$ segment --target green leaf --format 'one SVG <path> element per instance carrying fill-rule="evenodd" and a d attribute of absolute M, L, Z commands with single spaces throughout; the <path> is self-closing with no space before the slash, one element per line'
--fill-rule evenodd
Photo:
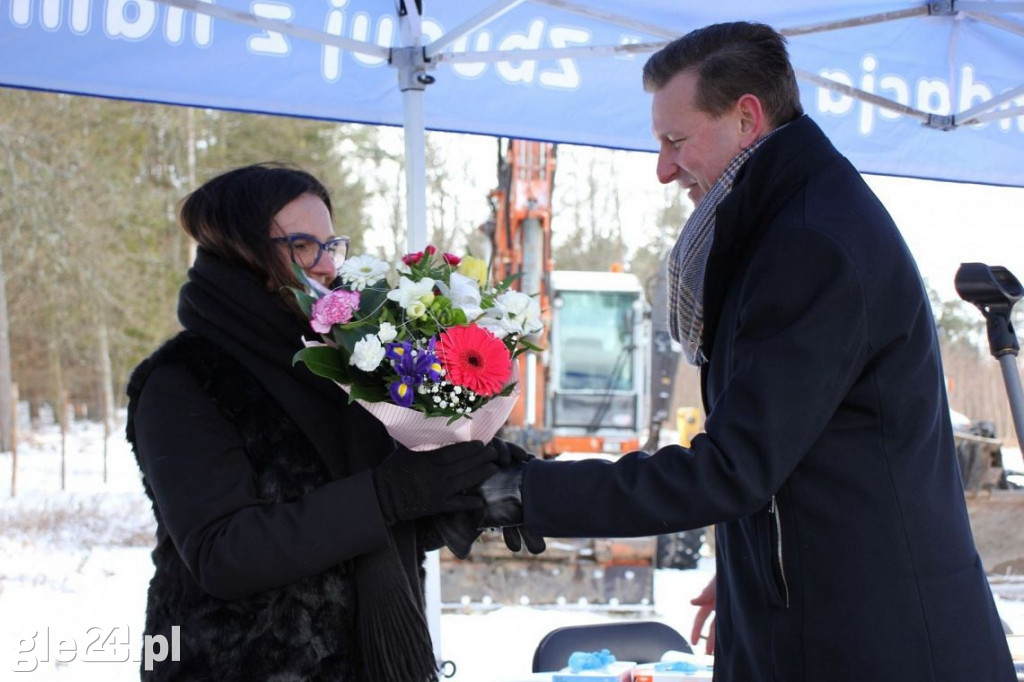
<path fill-rule="evenodd" d="M 384 306 L 387 300 L 388 289 L 384 280 L 367 287 L 360 293 L 360 301 L 358 310 L 361 317 L 367 317 L 378 314 L 378 310 Z"/>
<path fill-rule="evenodd" d="M 295 297 L 299 307 L 305 315 L 309 318 L 312 316 L 312 307 L 317 299 L 299 288 L 288 287 Z"/>
<path fill-rule="evenodd" d="M 345 355 L 351 357 L 354 351 L 354 346 L 368 332 L 365 326 L 362 325 L 355 327 L 336 325 L 332 327 L 331 337 L 337 345 L 339 349 L 343 350 Z"/>
<path fill-rule="evenodd" d="M 302 348 L 293 357 L 293 365 L 303 362 L 311 372 L 319 376 L 328 378 L 341 383 L 347 383 L 348 373 L 341 356 L 336 349 L 324 346 Z"/>
<path fill-rule="evenodd" d="M 518 340 L 518 344 L 522 346 L 526 349 L 537 352 L 542 352 L 544 349 L 528 341 L 524 338 L 520 337 Z"/>
<path fill-rule="evenodd" d="M 350 400 L 363 400 L 369 402 L 384 402 L 389 400 L 389 394 L 386 388 L 380 383 L 378 378 L 374 377 L 374 381 L 357 381 L 352 383 L 349 388 L 349 394 Z"/>
<path fill-rule="evenodd" d="M 511 284 L 522 276 L 522 273 L 516 272 L 518 273 L 513 273 L 504 278 L 497 286 L 496 288 L 502 291 L 507 290 L 511 285 Z"/>

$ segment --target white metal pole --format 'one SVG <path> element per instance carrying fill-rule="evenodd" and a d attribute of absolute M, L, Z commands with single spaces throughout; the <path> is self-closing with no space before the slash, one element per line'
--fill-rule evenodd
<path fill-rule="evenodd" d="M 391 65 L 397 69 L 400 89 L 403 95 L 403 124 L 405 160 L 407 227 L 407 243 L 410 252 L 422 249 L 427 244 L 426 211 L 425 126 L 423 112 L 423 91 L 434 79 L 428 75 L 422 44 L 422 25 L 416 2 L 398 0 L 397 5 L 401 38 L 403 47 L 392 51 L 390 55 Z M 442 667 L 441 644 L 441 599 L 439 551 L 427 552 L 424 567 L 425 612 L 435 660 Z"/>
<path fill-rule="evenodd" d="M 423 90 L 410 89 L 403 91 L 403 102 L 407 223 L 407 242 L 410 251 L 422 250 L 427 244 L 426 211 L 426 192 L 425 141 L 423 111 Z"/>
<path fill-rule="evenodd" d="M 407 244 L 410 252 L 421 250 L 427 245 L 426 212 L 426 197 L 425 140 L 423 114 L 423 89 L 410 88 L 403 91 L 407 228 Z M 442 661 L 441 650 L 441 596 L 439 551 L 427 552 L 425 563 L 425 610 L 435 658 L 439 665 Z"/>

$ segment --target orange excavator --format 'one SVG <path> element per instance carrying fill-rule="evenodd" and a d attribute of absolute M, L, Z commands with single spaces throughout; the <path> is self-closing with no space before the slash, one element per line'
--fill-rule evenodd
<path fill-rule="evenodd" d="M 523 353 L 518 359 L 522 396 L 500 435 L 543 457 L 601 456 L 614 457 L 640 448 L 644 430 L 657 440 L 657 424 L 667 416 L 677 354 L 668 343 L 658 343 L 660 363 L 651 363 L 653 321 L 655 339 L 660 338 L 657 323 L 664 315 L 651 316 L 642 281 L 633 274 L 617 271 L 570 271 L 553 269 L 551 239 L 552 194 L 557 150 L 553 144 L 519 140 L 499 140 L 498 188 L 491 192 L 492 218 L 480 228 L 491 240 L 492 276 L 497 282 L 514 274 L 518 290 L 538 297 L 544 320 L 544 335 L 535 342 L 544 351 Z M 595 603 L 635 610 L 650 609 L 653 602 L 653 573 L 656 557 L 679 554 L 655 538 L 599 539 L 549 538 L 547 551 L 537 556 L 509 553 L 498 537 L 475 546 L 469 558 L 461 562 L 442 552 L 442 602 L 447 603 Z M 648 394 L 653 372 L 656 388 Z M 699 546 L 688 548 L 694 558 Z"/>
<path fill-rule="evenodd" d="M 551 253 L 551 202 L 556 166 L 556 145 L 549 143 L 513 139 L 499 141 L 498 188 L 489 193 L 493 216 L 482 228 L 492 241 L 492 274 L 497 281 L 516 274 L 518 290 L 538 297 L 546 328 L 539 344 L 545 351 L 521 355 L 519 371 L 524 395 L 509 418 L 503 436 L 549 458 L 566 452 L 616 455 L 640 449 L 642 431 L 648 429 L 651 339 L 650 316 L 642 282 L 633 274 L 613 270 L 598 272 L 554 270 Z"/>

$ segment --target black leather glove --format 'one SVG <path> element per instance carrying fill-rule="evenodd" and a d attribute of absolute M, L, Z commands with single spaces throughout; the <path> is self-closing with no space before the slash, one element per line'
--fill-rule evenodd
<path fill-rule="evenodd" d="M 433 527 L 435 531 L 454 556 L 460 559 L 466 559 L 469 555 L 473 544 L 481 534 L 481 527 L 483 516 L 483 507 L 478 509 L 465 511 L 440 514 L 432 518 Z"/>
<path fill-rule="evenodd" d="M 387 524 L 448 512 L 455 512 L 482 508 L 484 501 L 473 489 L 497 471 L 497 454 L 494 448 L 477 441 L 458 443 L 427 451 L 412 451 L 399 444 L 396 448 L 372 473 L 374 483 L 383 516 Z"/>
<path fill-rule="evenodd" d="M 471 510 L 441 514 L 432 518 L 433 529 L 454 556 L 462 561 L 468 557 L 474 543 L 480 535 L 483 524 L 484 509 Z M 506 467 L 533 459 L 534 456 L 515 444 L 494 438 L 487 444 L 497 452 L 497 463 L 499 467 Z M 539 553 L 545 549 L 543 539 L 538 540 L 519 528 L 510 526 L 502 529 L 506 546 L 512 551 L 517 552 L 523 547 L 523 537 L 528 537 L 526 544 L 529 550 L 534 553 Z"/>
<path fill-rule="evenodd" d="M 494 438 L 487 444 L 496 450 L 498 456 L 497 463 L 500 468 L 509 467 L 517 463 L 524 463 L 536 457 L 524 449 L 517 444 L 497 438 Z"/>
<path fill-rule="evenodd" d="M 527 531 L 523 525 L 522 487 L 524 468 L 523 462 L 515 462 L 510 466 L 500 468 L 497 473 L 480 485 L 480 492 L 485 502 L 483 517 L 481 522 L 483 528 L 501 527 L 506 546 L 510 551 L 517 552 L 521 550 L 524 544 L 530 553 L 539 554 L 547 548 L 544 539 L 533 535 Z"/>
<path fill-rule="evenodd" d="M 503 538 L 507 548 L 513 552 L 519 552 L 524 544 L 527 551 L 534 555 L 542 553 L 546 550 L 546 544 L 543 537 L 532 535 L 523 525 L 515 526 L 502 527 Z"/>

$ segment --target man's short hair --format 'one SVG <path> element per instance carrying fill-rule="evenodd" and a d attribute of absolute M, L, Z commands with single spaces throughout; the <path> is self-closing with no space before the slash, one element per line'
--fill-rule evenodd
<path fill-rule="evenodd" d="M 757 23 L 733 22 L 716 24 L 695 30 L 671 42 L 649 58 L 643 69 L 644 89 L 649 92 L 658 91 L 680 72 L 693 70 L 698 79 L 695 106 L 715 117 L 722 115 L 744 94 L 753 94 L 760 100 L 772 128 L 788 123 L 803 114 L 794 72 L 790 63 L 785 38 L 769 26 Z"/>

